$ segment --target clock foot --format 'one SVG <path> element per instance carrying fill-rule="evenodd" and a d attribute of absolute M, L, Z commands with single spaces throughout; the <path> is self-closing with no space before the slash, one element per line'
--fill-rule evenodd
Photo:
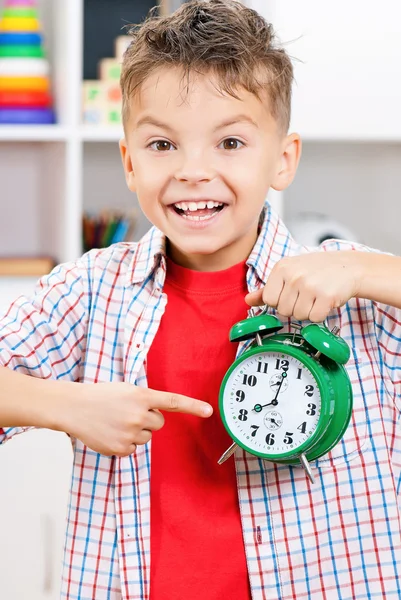
<path fill-rule="evenodd" d="M 316 483 L 315 482 L 311 467 L 305 455 L 306 454 L 301 454 L 300 459 L 301 464 L 305 471 L 308 477 L 312 484 Z"/>
<path fill-rule="evenodd" d="M 231 457 L 239 446 L 234 442 L 223 454 L 218 461 L 219 466 L 220 465 L 224 463 L 229 457 Z"/>

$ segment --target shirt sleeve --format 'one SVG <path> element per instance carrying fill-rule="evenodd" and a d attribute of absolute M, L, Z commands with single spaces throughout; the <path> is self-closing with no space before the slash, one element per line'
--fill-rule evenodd
<path fill-rule="evenodd" d="M 45 276 L 38 281 L 32 298 L 22 296 L 15 300 L 11 305 L 0 317 L 0 367 L 5 367 L 27 375 L 44 379 L 61 379 L 69 381 L 79 381 L 81 368 L 86 342 L 88 307 L 87 271 L 82 261 L 67 263 L 57 266 L 50 274 Z M 31 427 L 15 428 L 4 428 L 0 428 L 0 444 Z"/>
<path fill-rule="evenodd" d="M 388 392 L 394 396 L 395 403 L 399 411 L 401 411 L 401 310 L 393 307 L 373 302 L 373 311 L 377 344 L 383 377 Z"/>

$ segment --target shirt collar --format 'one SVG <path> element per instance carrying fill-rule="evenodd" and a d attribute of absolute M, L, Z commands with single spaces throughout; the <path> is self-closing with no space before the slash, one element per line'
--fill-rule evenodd
<path fill-rule="evenodd" d="M 259 222 L 259 232 L 257 240 L 247 260 L 247 264 L 250 268 L 248 280 L 248 285 L 251 290 L 256 289 L 265 284 L 271 271 L 277 262 L 285 256 L 296 253 L 299 248 L 281 219 L 266 201 Z"/>
<path fill-rule="evenodd" d="M 165 270 L 166 240 L 165 236 L 157 227 L 152 227 L 141 239 L 136 245 L 135 249 L 127 275 L 127 284 L 133 284 L 142 283 L 151 276 L 153 272 L 158 270 L 157 268 L 163 261 Z"/>
<path fill-rule="evenodd" d="M 258 238 L 246 262 L 249 268 L 248 273 L 248 285 L 250 290 L 256 289 L 266 283 L 268 276 L 277 261 L 290 253 L 296 245 L 284 224 L 268 203 L 266 202 L 260 217 Z M 165 278 L 166 268 L 165 258 L 166 254 L 166 236 L 158 229 L 153 226 L 137 244 L 127 274 L 127 284 L 142 283 L 154 274 L 155 284 L 162 289 Z"/>

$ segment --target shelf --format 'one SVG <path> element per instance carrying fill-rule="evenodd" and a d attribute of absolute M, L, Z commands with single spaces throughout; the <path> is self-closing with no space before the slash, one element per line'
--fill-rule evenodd
<path fill-rule="evenodd" d="M 24 126 L 8 125 L 0 125 L 0 141 L 10 142 L 15 141 L 41 142 L 52 141 L 65 141 L 68 136 L 68 129 L 59 125 L 48 125 L 42 126 L 28 125 Z"/>
<path fill-rule="evenodd" d="M 55 265 L 53 258 L 42 256 L 31 256 L 27 257 L 0 257 L 0 277 L 10 277 L 14 276 L 19 277 L 41 277 L 42 275 L 50 273 Z"/>
<path fill-rule="evenodd" d="M 79 130 L 79 136 L 82 141 L 89 142 L 117 142 L 124 136 L 122 127 L 114 126 L 100 126 L 82 125 Z"/>
<path fill-rule="evenodd" d="M 123 136 L 123 131 L 121 127 L 88 126 L 84 125 L 77 128 L 70 128 L 59 125 L 39 126 L 28 126 L 2 125 L 0 128 L 0 141 L 11 142 L 19 141 L 26 142 L 66 141 L 70 139 L 77 139 L 86 142 L 118 142 Z"/>

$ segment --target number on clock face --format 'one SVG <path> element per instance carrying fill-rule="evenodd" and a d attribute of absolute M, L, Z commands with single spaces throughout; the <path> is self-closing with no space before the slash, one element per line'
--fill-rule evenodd
<path fill-rule="evenodd" d="M 282 454 L 294 451 L 310 438 L 316 429 L 320 416 L 321 398 L 316 379 L 303 363 L 294 357 L 275 352 L 260 352 L 243 361 L 230 375 L 225 386 L 224 399 L 224 413 L 228 426 L 237 439 L 250 449 L 265 454 Z"/>

